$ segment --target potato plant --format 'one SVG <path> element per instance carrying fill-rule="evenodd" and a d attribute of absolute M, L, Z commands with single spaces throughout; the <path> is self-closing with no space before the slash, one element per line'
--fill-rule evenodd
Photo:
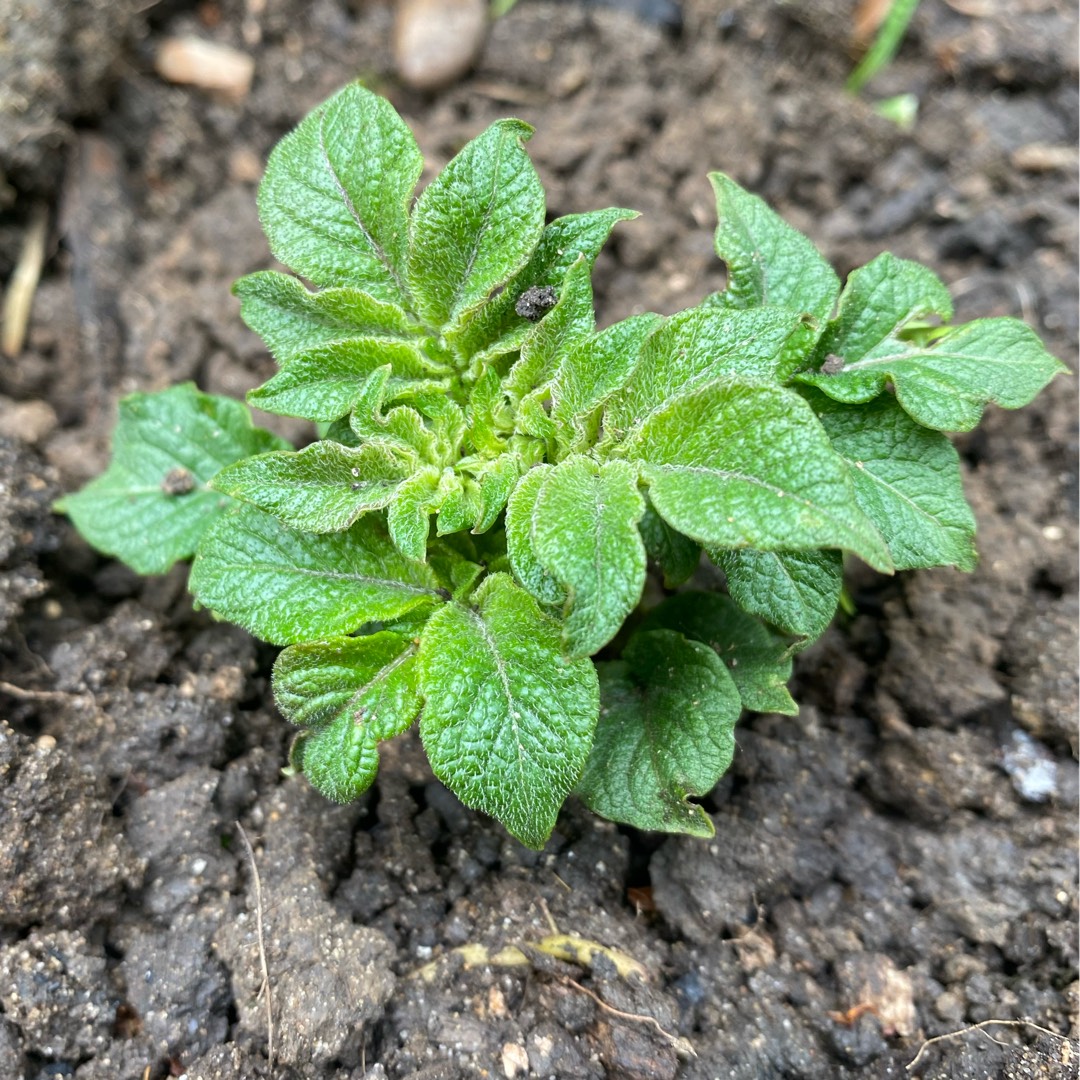
<path fill-rule="evenodd" d="M 122 400 L 109 470 L 61 504 L 91 545 L 150 575 L 193 556 L 189 587 L 200 606 L 280 647 L 272 681 L 279 710 L 300 729 L 291 760 L 331 800 L 354 800 L 374 782 L 381 743 L 416 723 L 434 772 L 464 803 L 496 817 L 525 845 L 543 846 L 571 792 L 602 817 L 644 828 L 711 836 L 713 824 L 697 802 L 730 766 L 740 711 L 796 712 L 787 688 L 794 653 L 824 632 L 839 602 L 845 552 L 882 571 L 975 564 L 974 520 L 963 494 L 958 456 L 945 433 L 972 429 L 988 402 L 1012 409 L 1028 403 L 1061 367 L 1023 323 L 1000 317 L 953 327 L 949 291 L 929 269 L 884 253 L 842 282 L 809 241 L 722 173 L 711 174 L 719 221 L 714 246 L 728 269 L 728 287 L 670 318 L 646 312 L 597 330 L 590 275 L 600 247 L 632 210 L 606 209 L 546 220 L 544 188 L 524 149 L 531 127 L 503 119 L 469 142 L 416 197 L 423 159 L 410 131 L 386 100 L 352 84 L 315 110 L 270 155 L 258 209 L 274 256 L 296 275 L 263 270 L 235 283 L 245 321 L 263 337 L 280 370 L 247 397 L 259 409 L 316 422 L 321 438 L 298 450 L 253 425 L 245 405 L 183 385 Z M 680 591 L 705 556 L 724 571 L 727 592 Z M 650 565 L 671 593 L 658 607 L 639 610 Z"/>

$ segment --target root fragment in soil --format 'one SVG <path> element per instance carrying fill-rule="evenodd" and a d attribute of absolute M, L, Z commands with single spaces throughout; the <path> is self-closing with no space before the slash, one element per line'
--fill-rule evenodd
<path fill-rule="evenodd" d="M 568 985 L 590 997 L 603 1011 L 617 1018 L 650 1026 L 672 1046 L 678 1056 L 683 1058 L 698 1057 L 689 1039 L 669 1033 L 653 1016 L 625 1012 L 606 1003 L 594 992 L 568 977 L 569 976 L 557 976 Z"/>
<path fill-rule="evenodd" d="M 268 1076 L 273 1077 L 275 1042 L 272 994 L 265 947 L 263 916 L 262 886 L 252 845 L 242 825 L 237 821 L 235 826 L 240 836 L 246 852 L 252 876 L 256 905 L 256 928 L 262 981 L 260 992 L 265 998 L 268 1046 L 267 1048 Z"/>
<path fill-rule="evenodd" d="M 989 1019 L 972 1025 L 936 1036 L 923 1041 L 917 1054 L 905 1067 L 911 1072 L 918 1064 L 924 1053 L 931 1045 L 963 1036 L 973 1032 L 980 1031 L 997 1046 L 1009 1046 L 988 1034 L 987 1029 L 994 1026 L 1002 1026 L 1031 1029 L 1061 1041 L 1061 1064 L 1068 1065 L 1073 1057 L 1071 1041 L 1067 1037 L 1033 1022 L 1024 1020 Z"/>
<path fill-rule="evenodd" d="M 34 297 L 45 259 L 48 219 L 47 207 L 42 203 L 34 205 L 17 262 L 4 297 L 0 346 L 7 357 L 14 358 L 22 351 Z"/>

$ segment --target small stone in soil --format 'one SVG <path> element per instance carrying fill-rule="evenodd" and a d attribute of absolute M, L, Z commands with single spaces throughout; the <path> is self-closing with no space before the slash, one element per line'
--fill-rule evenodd
<path fill-rule="evenodd" d="M 1002 764 L 1009 776 L 1017 793 L 1025 800 L 1031 802 L 1045 802 L 1057 793 L 1057 763 L 1044 746 L 1020 728 L 1011 733 L 1010 740 L 1002 752 Z"/>
<path fill-rule="evenodd" d="M 414 89 L 426 91 L 436 90 L 451 84 L 467 73 L 481 53 L 488 31 L 488 6 L 485 0 L 400 0 L 395 20 L 393 44 L 395 64 L 403 81 Z"/>
<path fill-rule="evenodd" d="M 224 44 L 209 41 L 189 35 L 167 38 L 159 46 L 155 61 L 155 69 L 160 77 L 171 83 L 191 85 L 220 94 L 231 101 L 240 102 L 248 95 L 254 73 L 255 63 L 249 55 Z"/>

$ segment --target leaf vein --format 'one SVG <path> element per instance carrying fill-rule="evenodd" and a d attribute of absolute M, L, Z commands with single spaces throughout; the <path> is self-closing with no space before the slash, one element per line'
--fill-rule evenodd
<path fill-rule="evenodd" d="M 383 248 L 374 238 L 364 224 L 352 200 L 344 186 L 328 154 L 325 138 L 326 112 L 320 113 L 318 130 L 320 154 L 342 201 L 359 230 L 404 296 L 408 296 L 408 291 Z"/>

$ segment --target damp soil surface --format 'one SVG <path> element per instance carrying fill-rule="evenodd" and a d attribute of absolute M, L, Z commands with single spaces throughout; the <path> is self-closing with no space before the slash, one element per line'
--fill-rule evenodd
<path fill-rule="evenodd" d="M 527 851 L 436 783 L 413 735 L 386 746 L 378 785 L 357 805 L 336 808 L 281 772 L 291 735 L 268 694 L 273 650 L 191 608 L 182 570 L 148 581 L 91 552 L 49 505 L 102 468 L 119 396 L 192 378 L 208 391 L 241 395 L 272 372 L 264 347 L 240 322 L 230 280 L 270 262 L 255 214 L 255 185 L 268 148 L 314 104 L 356 74 L 389 95 L 414 129 L 433 169 L 494 118 L 517 114 L 538 128 L 531 145 L 554 215 L 618 204 L 644 212 L 619 228 L 595 270 L 600 320 L 688 305 L 720 285 L 707 171 L 720 168 L 765 197 L 846 272 L 884 249 L 932 264 L 951 286 L 960 316 L 1026 317 L 1071 367 L 1077 347 L 1077 28 L 1073 5 L 1055 0 L 927 0 L 898 59 L 859 100 L 846 95 L 853 4 L 694 0 L 604 6 L 523 0 L 495 28 L 474 74 L 434 97 L 403 90 L 390 67 L 391 9 L 373 0 L 221 0 L 61 5 L 10 1 L 1 148 L 0 270 L 7 279 L 36 204 L 48 210 L 51 242 L 24 350 L 0 368 L 0 1078 L 93 1080 L 526 1077 L 641 1080 L 1075 1077 L 1077 958 L 1077 456 L 1075 380 L 1063 376 L 1022 413 L 990 411 L 979 430 L 957 440 L 979 526 L 980 568 L 882 577 L 852 566 L 848 586 L 855 609 L 798 661 L 799 717 L 745 716 L 733 769 L 705 803 L 717 829 L 713 842 L 641 834 L 593 819 L 571 801 L 544 852 Z M 153 71 L 162 39 L 191 32 L 251 54 L 255 82 L 240 102 L 164 83 Z M 874 100 L 914 93 L 919 113 L 910 132 L 875 113 Z M 556 929 L 608 950 L 553 947 Z M 304 425 L 267 419 L 290 438 L 309 438 Z M 268 975 L 274 1034 L 270 1065 L 264 975 Z M 258 892 L 238 822 L 254 847 Z"/>

